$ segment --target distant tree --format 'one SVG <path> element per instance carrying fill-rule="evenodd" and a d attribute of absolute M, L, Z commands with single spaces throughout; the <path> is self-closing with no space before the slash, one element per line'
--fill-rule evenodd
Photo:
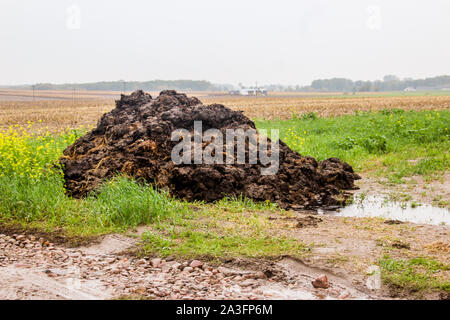
<path fill-rule="evenodd" d="M 398 77 L 395 75 L 386 75 L 383 77 L 383 81 L 385 82 L 398 81 L 400 80 L 399 77 Z"/>

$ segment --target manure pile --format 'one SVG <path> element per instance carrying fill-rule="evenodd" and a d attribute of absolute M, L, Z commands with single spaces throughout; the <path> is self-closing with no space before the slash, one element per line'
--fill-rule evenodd
<path fill-rule="evenodd" d="M 292 150 L 283 142 L 279 140 L 279 169 L 274 175 L 261 175 L 261 169 L 267 168 L 267 164 L 247 162 L 243 163 L 205 164 L 175 164 L 171 157 L 172 150 L 180 142 L 171 140 L 172 132 L 177 129 L 184 129 L 190 132 L 194 138 L 194 121 L 202 121 L 202 132 L 212 128 L 220 130 L 225 138 L 227 129 L 255 129 L 254 123 L 240 112 L 218 104 L 204 105 L 196 98 L 167 89 L 154 99 L 149 94 L 139 91 L 121 97 L 116 103 L 116 108 L 102 116 L 96 128 L 80 138 L 65 150 L 60 162 L 63 166 L 66 190 L 72 197 L 82 197 L 96 190 L 102 182 L 118 174 L 123 174 L 139 180 L 154 183 L 159 187 L 167 189 L 171 195 L 188 200 L 203 200 L 208 202 L 220 199 L 225 196 L 243 196 L 259 201 L 269 200 L 286 209 L 296 209 L 332 206 L 342 204 L 345 199 L 343 190 L 355 189 L 354 180 L 360 178 L 349 165 L 336 158 L 332 158 L 319 162 L 311 157 L 305 157 Z M 246 140 L 245 156 L 249 158 L 250 142 Z M 224 146 L 217 152 L 225 154 L 228 141 L 224 138 Z M 227 156 L 237 160 L 237 152 Z M 272 143 L 269 139 L 267 146 L 269 151 Z M 209 144 L 203 141 L 202 148 Z"/>

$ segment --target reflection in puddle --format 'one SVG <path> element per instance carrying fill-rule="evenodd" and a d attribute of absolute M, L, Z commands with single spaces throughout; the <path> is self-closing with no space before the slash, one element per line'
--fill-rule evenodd
<path fill-rule="evenodd" d="M 439 225 L 450 225 L 450 213 L 448 209 L 435 207 L 424 204 L 412 207 L 410 203 L 405 203 L 390 201 L 385 198 L 378 196 L 367 196 L 363 198 L 355 196 L 354 203 L 343 208 L 333 211 L 318 210 L 318 214 L 330 214 L 338 216 L 355 217 L 381 217 L 387 219 L 406 221 L 416 223 Z"/>

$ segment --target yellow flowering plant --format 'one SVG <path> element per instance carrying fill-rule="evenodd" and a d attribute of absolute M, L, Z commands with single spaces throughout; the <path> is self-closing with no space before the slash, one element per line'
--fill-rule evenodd
<path fill-rule="evenodd" d="M 28 179 L 30 181 L 35 182 L 55 172 L 54 169 L 58 170 L 59 166 L 58 160 L 62 153 L 65 147 L 73 143 L 79 136 L 78 131 L 66 130 L 54 133 L 48 131 L 37 133 L 30 133 L 33 123 L 28 122 L 26 127 L 17 125 L 11 126 L 8 129 L 0 130 L 0 176 L 15 176 Z"/>

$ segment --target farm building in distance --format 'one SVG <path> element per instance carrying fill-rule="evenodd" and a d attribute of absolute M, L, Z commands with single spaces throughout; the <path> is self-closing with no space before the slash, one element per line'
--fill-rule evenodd
<path fill-rule="evenodd" d="M 259 96 L 257 95 L 263 96 L 267 96 L 267 90 L 264 88 L 260 88 L 254 87 L 256 88 L 244 88 L 237 90 L 233 90 L 229 91 L 229 95 L 252 96 Z"/>

